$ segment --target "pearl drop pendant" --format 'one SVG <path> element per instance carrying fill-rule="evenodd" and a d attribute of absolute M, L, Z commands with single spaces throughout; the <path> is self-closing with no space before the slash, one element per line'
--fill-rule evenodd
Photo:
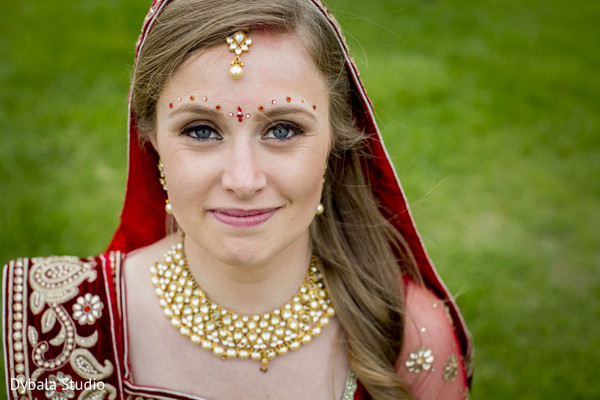
<path fill-rule="evenodd" d="M 243 69 L 242 67 L 238 65 L 235 65 L 231 67 L 230 71 L 230 75 L 233 79 L 237 79 L 236 80 L 241 78 L 243 74 Z"/>

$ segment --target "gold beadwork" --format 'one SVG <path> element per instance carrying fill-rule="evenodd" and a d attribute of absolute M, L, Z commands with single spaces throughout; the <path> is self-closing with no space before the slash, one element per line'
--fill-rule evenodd
<path fill-rule="evenodd" d="M 444 366 L 444 370 L 443 377 L 446 382 L 450 382 L 454 380 L 456 377 L 458 370 L 458 362 L 456 357 L 453 353 L 448 359 L 446 365 Z"/>
<path fill-rule="evenodd" d="M 294 297 L 280 308 L 268 313 L 252 315 L 242 315 L 226 309 L 211 301 L 197 284 L 190 271 L 184 255 L 183 236 L 181 241 L 170 248 L 165 255 L 162 262 L 158 262 L 150 268 L 152 282 L 164 314 L 179 331 L 182 336 L 188 337 L 195 344 L 223 359 L 249 359 L 261 363 L 261 370 L 266 373 L 268 362 L 276 357 L 288 354 L 290 350 L 297 350 L 301 345 L 310 343 L 312 338 L 319 335 L 335 313 L 318 269 L 315 256 L 312 257 L 308 272 L 302 285 Z"/>

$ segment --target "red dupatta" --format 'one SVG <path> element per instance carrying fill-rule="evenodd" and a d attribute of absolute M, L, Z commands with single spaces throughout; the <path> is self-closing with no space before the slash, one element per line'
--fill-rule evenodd
<path fill-rule="evenodd" d="M 320 10 L 329 22 L 344 52 L 352 89 L 352 104 L 358 127 L 368 135 L 369 148 L 373 156 L 369 158 L 368 178 L 372 185 L 372 190 L 380 205 L 383 214 L 405 239 L 415 259 L 426 286 L 447 303 L 453 318 L 462 353 L 467 361 L 472 357 L 472 339 L 454 299 L 436 271 L 417 230 L 399 180 L 385 146 L 374 116 L 372 105 L 360 80 L 358 70 L 352 59 L 340 28 L 336 20 L 319 0 L 307 0 Z M 165 223 L 166 217 L 164 205 L 166 197 L 159 182 L 158 168 L 158 156 L 148 143 L 143 147 L 139 145 L 136 119 L 131 108 L 131 90 L 129 103 L 128 166 L 128 175 L 125 199 L 120 224 L 107 250 L 128 252 L 153 243 L 164 237 L 166 233 Z M 136 50 L 136 62 L 149 32 L 161 12 L 170 0 L 155 0 L 144 22 Z M 466 362 L 467 376 L 471 375 L 470 363 Z"/>

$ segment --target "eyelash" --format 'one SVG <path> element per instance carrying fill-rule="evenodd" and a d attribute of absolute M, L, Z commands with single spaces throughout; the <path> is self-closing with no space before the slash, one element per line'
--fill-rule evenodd
<path fill-rule="evenodd" d="M 208 124 L 201 123 L 197 124 L 193 124 L 186 127 L 181 131 L 181 135 L 185 135 L 193 139 L 198 140 L 222 140 L 222 137 L 218 134 L 216 129 L 212 126 Z M 209 137 L 202 138 L 200 137 L 194 137 L 192 134 L 200 130 L 205 130 L 209 132 Z M 219 136 L 215 138 L 210 138 L 214 134 Z"/>
<path fill-rule="evenodd" d="M 267 133 L 262 137 L 264 138 L 271 132 L 276 129 L 280 129 L 287 130 L 291 131 L 292 135 L 284 138 L 280 138 L 274 137 L 267 139 L 272 139 L 280 141 L 285 141 L 290 140 L 296 136 L 304 134 L 304 130 L 296 124 L 288 122 L 277 122 L 267 128 Z"/>
<path fill-rule="evenodd" d="M 304 134 L 305 132 L 301 127 L 296 124 L 288 122 L 277 122 L 266 128 L 266 133 L 263 135 L 263 139 L 280 141 L 281 142 L 293 139 L 296 136 Z M 216 128 L 208 124 L 202 123 L 193 124 L 186 127 L 181 131 L 180 135 L 186 135 L 192 139 L 201 141 L 210 140 L 218 141 L 222 140 L 222 136 L 218 133 Z M 292 134 L 289 136 L 279 138 L 274 136 L 272 137 L 266 137 L 271 133 L 276 129 L 287 131 Z M 204 133 L 208 133 L 208 137 L 198 137 L 197 132 L 200 131 L 207 131 Z M 217 137 L 212 137 L 213 135 L 217 135 Z"/>

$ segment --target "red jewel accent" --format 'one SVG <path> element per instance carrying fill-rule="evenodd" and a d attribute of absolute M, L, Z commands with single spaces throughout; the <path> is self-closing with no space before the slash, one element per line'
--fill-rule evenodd
<path fill-rule="evenodd" d="M 220 105 L 216 105 L 216 109 L 219 110 L 221 109 L 221 106 Z"/>
<path fill-rule="evenodd" d="M 207 99 L 207 97 L 203 97 L 203 100 L 206 101 Z"/>
<path fill-rule="evenodd" d="M 264 109 L 264 108 L 261 104 L 258 108 L 259 111 L 263 111 Z"/>
<path fill-rule="evenodd" d="M 57 384 L 56 389 L 57 392 L 62 392 L 63 388 L 62 390 L 62 386 L 58 386 Z"/>
<path fill-rule="evenodd" d="M 287 96 L 289 97 L 286 97 L 286 101 L 289 102 L 291 102 L 291 97 Z"/>
<path fill-rule="evenodd" d="M 317 106 L 315 105 L 313 105 L 313 110 L 316 110 L 317 108 Z"/>
<path fill-rule="evenodd" d="M 234 115 L 233 111 L 232 113 L 231 111 L 229 114 L 230 117 L 233 117 Z"/>
<path fill-rule="evenodd" d="M 85 306 L 84 309 L 85 312 L 89 312 L 91 309 L 91 307 L 89 306 Z"/>
<path fill-rule="evenodd" d="M 170 107 L 172 110 L 173 106 L 173 103 L 170 103 L 169 105 L 169 109 Z"/>
<path fill-rule="evenodd" d="M 241 112 L 242 112 L 242 110 L 240 106 L 238 106 L 238 111 Z"/>
<path fill-rule="evenodd" d="M 195 100 L 195 97 L 194 96 L 190 96 L 190 100 L 193 101 Z"/>
<path fill-rule="evenodd" d="M 272 104 L 276 104 L 276 100 L 274 98 L 272 101 Z"/>

